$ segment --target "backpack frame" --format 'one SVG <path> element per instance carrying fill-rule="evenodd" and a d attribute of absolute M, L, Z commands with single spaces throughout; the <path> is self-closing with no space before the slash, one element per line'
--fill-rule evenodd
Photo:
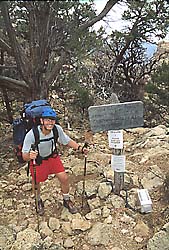
<path fill-rule="evenodd" d="M 19 163 L 25 163 L 25 162 L 22 157 L 22 148 L 25 136 L 29 130 L 30 131 L 32 129 L 34 134 L 35 140 L 35 144 L 34 146 L 38 148 L 38 144 L 40 143 L 39 136 L 39 132 L 37 126 L 40 125 L 40 118 L 44 107 L 48 107 L 52 109 L 48 101 L 44 99 L 45 100 L 38 100 L 30 102 L 31 103 L 24 104 L 24 107 L 20 114 L 22 118 L 18 118 L 13 121 L 13 131 L 14 151 Z M 56 126 L 54 126 L 53 131 L 55 146 L 58 138 L 58 132 Z M 57 119 L 56 124 L 59 124 Z"/>

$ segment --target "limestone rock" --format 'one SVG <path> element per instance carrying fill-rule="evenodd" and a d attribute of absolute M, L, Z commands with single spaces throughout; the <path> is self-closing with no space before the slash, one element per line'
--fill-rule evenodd
<path fill-rule="evenodd" d="M 147 246 L 147 250 L 160 250 L 160 249 L 164 250 L 168 250 L 169 248 L 169 223 L 167 223 L 160 231 L 154 234 L 154 235 L 149 241 Z"/>
<path fill-rule="evenodd" d="M 42 248 L 42 242 L 41 237 L 39 233 L 29 228 L 28 228 L 23 231 L 18 233 L 17 235 L 17 239 L 16 240 L 12 246 L 11 250 L 30 250 L 36 247 L 36 249 L 40 249 L 41 246 Z"/>
<path fill-rule="evenodd" d="M 6 250 L 10 250 L 15 240 L 15 236 L 14 231 L 10 228 L 9 227 L 0 225 L 0 249 Z"/>

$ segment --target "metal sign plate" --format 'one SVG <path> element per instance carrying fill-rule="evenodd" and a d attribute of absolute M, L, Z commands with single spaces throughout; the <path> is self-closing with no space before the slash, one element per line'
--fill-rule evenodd
<path fill-rule="evenodd" d="M 143 126 L 144 122 L 143 117 L 143 103 L 140 101 L 135 101 L 131 102 L 119 103 L 113 104 L 109 104 L 97 106 L 90 106 L 88 109 L 90 124 L 91 129 L 94 133 L 95 132 L 124 129 L 131 128 L 139 127 Z"/>

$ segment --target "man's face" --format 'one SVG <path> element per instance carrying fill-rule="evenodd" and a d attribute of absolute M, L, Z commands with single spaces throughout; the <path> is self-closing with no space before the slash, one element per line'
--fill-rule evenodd
<path fill-rule="evenodd" d="M 41 123 L 45 129 L 46 130 L 52 130 L 55 124 L 55 120 L 54 119 L 46 118 L 42 118 L 41 121 Z"/>

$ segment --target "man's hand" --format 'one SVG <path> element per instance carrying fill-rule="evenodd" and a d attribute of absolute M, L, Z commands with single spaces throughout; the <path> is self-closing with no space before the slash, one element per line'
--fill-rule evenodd
<path fill-rule="evenodd" d="M 29 156 L 31 160 L 35 160 L 37 158 L 38 152 L 36 149 L 35 151 L 31 149 L 29 153 Z"/>
<path fill-rule="evenodd" d="M 83 152 L 86 156 L 87 155 L 89 150 L 88 149 L 83 147 L 82 150 L 82 154 Z"/>
<path fill-rule="evenodd" d="M 81 152 L 85 154 L 86 156 L 88 152 L 87 146 L 88 148 L 88 143 L 86 141 L 84 145 L 81 149 Z"/>

